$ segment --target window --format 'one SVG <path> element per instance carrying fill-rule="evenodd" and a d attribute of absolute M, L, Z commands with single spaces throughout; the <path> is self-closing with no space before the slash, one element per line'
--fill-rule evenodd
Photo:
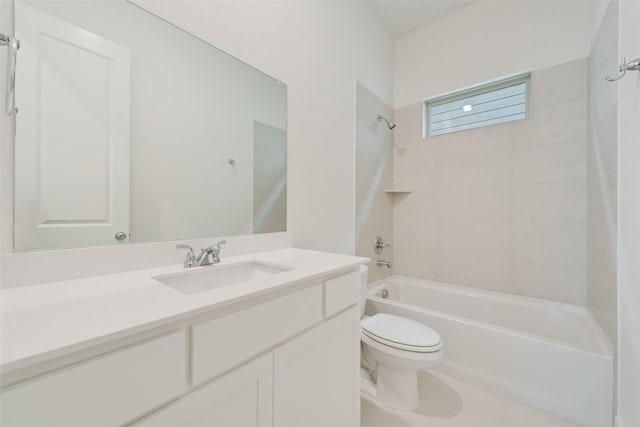
<path fill-rule="evenodd" d="M 476 86 L 425 100 L 426 126 L 425 135 L 429 137 L 501 123 L 528 118 L 529 82 L 530 73 L 526 73 L 506 78 L 486 84 Z"/>

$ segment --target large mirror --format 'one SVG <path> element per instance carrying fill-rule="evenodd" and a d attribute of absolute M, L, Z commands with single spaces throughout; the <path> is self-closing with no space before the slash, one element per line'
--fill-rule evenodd
<path fill-rule="evenodd" d="M 19 252 L 44 249 L 96 246 L 283 231 L 286 223 L 286 86 L 280 82 L 125 0 L 89 1 L 16 1 L 16 35 L 21 43 L 18 60 L 16 87 L 17 120 L 15 156 L 15 250 Z"/>

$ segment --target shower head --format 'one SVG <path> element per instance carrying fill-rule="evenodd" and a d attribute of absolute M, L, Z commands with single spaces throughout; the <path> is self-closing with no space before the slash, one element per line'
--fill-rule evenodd
<path fill-rule="evenodd" d="M 391 130 L 395 128 L 397 124 L 393 122 L 390 121 L 381 115 L 378 115 L 378 121 L 384 121 L 387 125 L 387 127 Z"/>

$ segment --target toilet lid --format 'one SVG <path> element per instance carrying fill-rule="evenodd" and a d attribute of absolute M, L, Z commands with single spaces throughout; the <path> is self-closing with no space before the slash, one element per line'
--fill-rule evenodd
<path fill-rule="evenodd" d="M 379 313 L 362 321 L 361 326 L 364 333 L 372 339 L 385 344 L 400 348 L 405 348 L 411 351 L 410 347 L 415 347 L 415 351 L 425 351 L 427 348 L 440 347 L 441 343 L 441 338 L 437 332 L 421 323 L 402 317 L 384 313 Z"/>

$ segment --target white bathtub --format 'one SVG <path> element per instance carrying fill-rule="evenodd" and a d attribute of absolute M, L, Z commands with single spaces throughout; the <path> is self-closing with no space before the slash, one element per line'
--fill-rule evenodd
<path fill-rule="evenodd" d="M 401 315 L 423 323 L 436 330 L 442 337 L 444 344 L 444 359 L 434 369 L 519 401 L 590 427 L 612 427 L 613 358 L 611 346 L 589 311 L 583 307 L 428 281 L 399 276 L 393 276 L 372 285 L 367 295 L 367 315 L 380 312 Z M 381 298 L 383 288 L 388 291 L 388 298 Z"/>

